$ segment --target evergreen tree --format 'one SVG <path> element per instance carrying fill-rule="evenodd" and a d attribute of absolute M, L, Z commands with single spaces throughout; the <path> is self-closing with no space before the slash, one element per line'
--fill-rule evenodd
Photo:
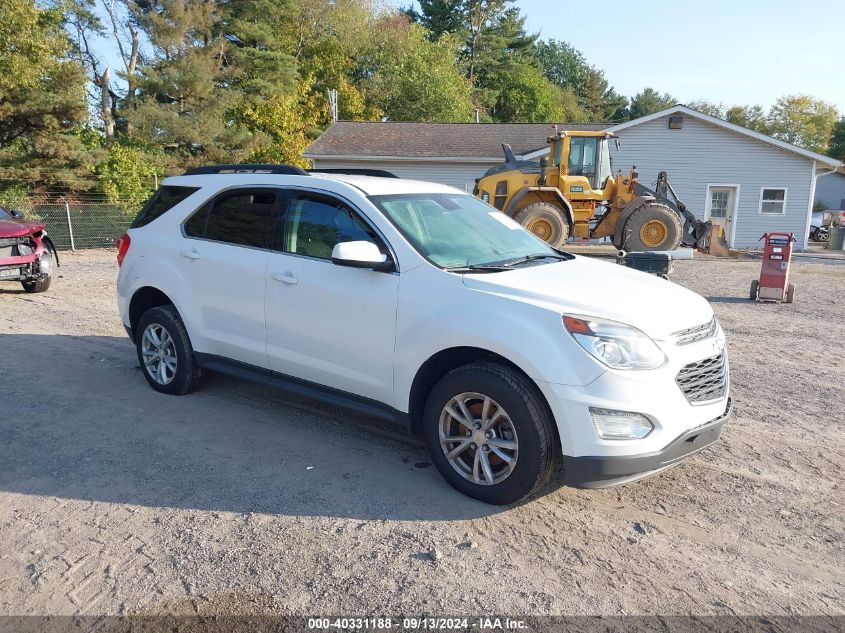
<path fill-rule="evenodd" d="M 677 104 L 677 100 L 667 93 L 661 94 L 653 88 L 648 87 L 643 90 L 632 97 L 627 113 L 629 119 L 634 119 L 666 109 Z"/>
<path fill-rule="evenodd" d="M 71 44 L 62 26 L 63 17 L 60 9 L 43 9 L 32 0 L 4 0 L 0 5 L 0 178 L 5 186 L 17 181 L 32 187 L 70 187 L 84 189 L 93 186 L 93 181 L 86 177 L 91 159 L 97 157 L 86 152 L 77 132 L 87 119 L 84 70 L 78 62 L 69 58 Z"/>
<path fill-rule="evenodd" d="M 275 61 L 288 59 L 270 43 L 271 34 L 250 11 L 271 10 L 268 4 L 260 2 L 235 2 L 219 5 L 209 0 L 138 0 L 135 18 L 153 47 L 154 57 L 140 69 L 137 106 L 125 115 L 141 137 L 175 155 L 179 163 L 236 161 L 250 151 L 255 137 L 233 115 L 234 110 L 244 99 L 281 94 L 291 83 L 290 64 L 271 69 Z"/>
<path fill-rule="evenodd" d="M 428 37 L 433 40 L 438 40 L 445 34 L 464 34 L 466 29 L 467 9 L 467 4 L 465 0 L 420 0 L 420 11 L 418 12 L 412 8 L 405 12 L 413 19 L 429 31 Z"/>

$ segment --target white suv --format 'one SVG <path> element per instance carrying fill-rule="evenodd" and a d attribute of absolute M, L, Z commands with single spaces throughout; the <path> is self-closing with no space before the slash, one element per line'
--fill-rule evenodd
<path fill-rule="evenodd" d="M 157 391 L 179 395 L 194 390 L 204 369 L 233 374 L 408 424 L 412 433 L 423 436 L 439 472 L 459 491 L 492 504 L 512 503 L 538 491 L 561 461 L 566 483 L 581 487 L 601 487 L 631 481 L 667 468 L 717 440 L 730 411 L 728 364 L 724 336 L 709 304 L 700 296 L 668 281 L 612 264 L 555 251 L 497 210 L 459 190 L 433 183 L 362 175 L 310 173 L 289 166 L 221 166 L 200 168 L 166 180 L 118 244 L 120 312 L 149 384 Z"/>

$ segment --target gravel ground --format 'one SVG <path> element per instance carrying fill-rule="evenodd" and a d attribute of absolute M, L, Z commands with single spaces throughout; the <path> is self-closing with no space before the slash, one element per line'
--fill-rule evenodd
<path fill-rule="evenodd" d="M 158 394 L 148 388 L 118 318 L 114 296 L 115 252 L 93 251 L 63 256 L 61 276 L 45 295 L 26 295 L 15 284 L 0 284 L 0 343 L 5 361 L 0 368 L 0 614 L 265 613 L 322 614 L 690 614 L 845 615 L 845 522 L 843 518 L 845 341 L 845 266 L 794 263 L 795 304 L 752 304 L 745 296 L 760 262 L 701 259 L 677 264 L 674 279 L 709 298 L 729 337 L 736 414 L 718 445 L 653 478 L 612 490 L 589 491 L 552 487 L 540 498 L 512 508 L 489 507 L 455 493 L 426 462 L 425 449 L 402 434 L 368 419 L 219 376 L 208 376 L 201 390 L 182 399 Z"/>

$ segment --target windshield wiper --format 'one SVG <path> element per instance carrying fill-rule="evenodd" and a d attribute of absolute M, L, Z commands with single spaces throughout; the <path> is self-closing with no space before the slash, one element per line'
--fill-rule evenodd
<path fill-rule="evenodd" d="M 502 266 L 509 268 L 520 265 L 524 263 L 545 259 L 555 259 L 561 261 L 568 261 L 570 258 L 557 254 L 551 253 L 549 254 L 533 254 L 503 263 Z"/>
<path fill-rule="evenodd" d="M 511 269 L 509 266 L 494 264 L 472 264 L 472 265 L 453 267 L 447 267 L 445 270 L 449 272 L 461 273 L 482 272 L 498 272 L 507 271 Z"/>

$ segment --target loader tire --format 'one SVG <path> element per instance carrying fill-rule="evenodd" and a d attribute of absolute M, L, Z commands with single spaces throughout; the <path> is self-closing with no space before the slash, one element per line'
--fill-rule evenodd
<path fill-rule="evenodd" d="M 666 206 L 652 203 L 643 206 L 633 212 L 624 225 L 622 240 L 622 248 L 628 252 L 645 251 L 669 251 L 677 249 L 681 242 L 683 231 L 679 216 L 673 210 Z"/>
<path fill-rule="evenodd" d="M 569 224 L 564 211 L 550 203 L 538 202 L 526 206 L 515 215 L 514 219 L 525 228 L 554 248 L 562 248 L 569 237 Z"/>

